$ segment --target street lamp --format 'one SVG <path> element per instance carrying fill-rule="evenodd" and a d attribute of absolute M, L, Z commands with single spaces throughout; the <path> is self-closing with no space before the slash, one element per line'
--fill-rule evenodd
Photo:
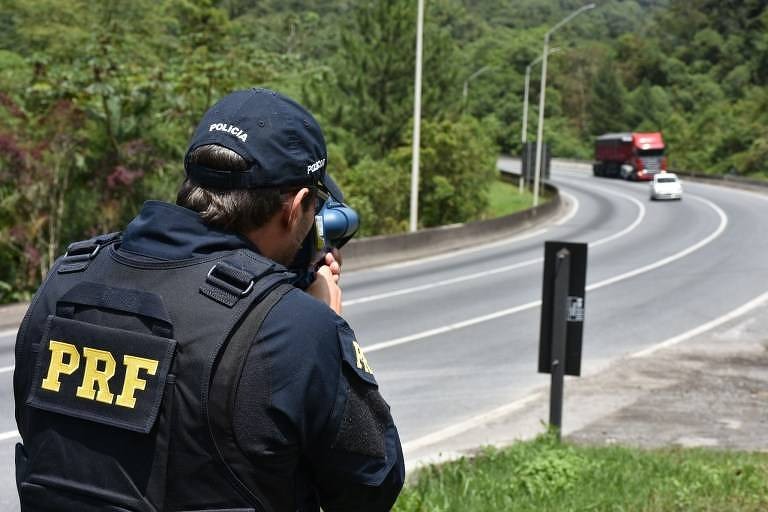
<path fill-rule="evenodd" d="M 528 100 L 529 90 L 530 74 L 531 68 L 542 60 L 542 56 L 539 56 L 530 63 L 526 68 L 524 87 L 523 110 L 521 134 L 521 150 L 526 152 L 527 132 Z M 519 181 L 519 193 L 523 194 L 524 182 L 523 170 L 521 166 L 521 171 Z M 559 48 L 554 48 L 548 51 L 548 55 L 554 54 L 560 50 Z"/>
<path fill-rule="evenodd" d="M 464 111 L 467 105 L 468 89 L 469 82 L 491 68 L 491 66 L 485 66 L 476 71 L 465 80 L 463 85 L 462 100 L 462 111 Z"/>
<path fill-rule="evenodd" d="M 546 81 L 547 61 L 549 41 L 551 34 L 575 17 L 585 11 L 595 7 L 595 3 L 590 3 L 580 8 L 573 12 L 545 33 L 542 55 L 542 71 L 540 89 L 539 116 L 538 122 L 534 184 L 534 190 L 533 207 L 537 206 L 539 193 L 542 155 L 542 147 L 544 116 L 545 101 Z"/>
<path fill-rule="evenodd" d="M 421 107 L 422 68 L 423 27 L 424 19 L 424 0 L 418 0 L 417 32 L 416 53 L 414 99 L 414 109 L 412 163 L 411 182 L 410 213 L 410 218 L 409 229 L 411 233 L 417 231 L 418 209 L 419 173 Z"/>
<path fill-rule="evenodd" d="M 528 104 L 530 74 L 531 68 L 537 64 L 542 60 L 542 56 L 539 56 L 531 62 L 526 68 L 524 87 L 523 112 L 521 135 L 521 141 L 524 146 L 527 141 L 527 126 Z M 551 55 L 560 51 L 560 48 L 553 48 L 549 50 L 548 55 Z"/>

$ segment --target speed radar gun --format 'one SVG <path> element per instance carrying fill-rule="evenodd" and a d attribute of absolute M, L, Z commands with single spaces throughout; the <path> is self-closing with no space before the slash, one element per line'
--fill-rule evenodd
<path fill-rule="evenodd" d="M 290 268 L 298 274 L 294 285 L 305 290 L 313 282 L 316 276 L 315 272 L 323 262 L 326 253 L 330 252 L 333 248 L 339 249 L 354 237 L 359 227 L 359 216 L 354 209 L 343 203 L 343 197 L 337 198 L 329 194 L 316 213 L 315 217 L 314 228 L 310 230 Z"/>

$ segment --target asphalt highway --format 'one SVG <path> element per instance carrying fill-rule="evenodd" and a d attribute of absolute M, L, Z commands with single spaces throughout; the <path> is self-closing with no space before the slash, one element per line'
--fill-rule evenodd
<path fill-rule="evenodd" d="M 685 182 L 682 202 L 650 202 L 647 184 L 592 177 L 587 166 L 562 162 L 553 164 L 552 181 L 561 189 L 568 205 L 553 222 L 509 239 L 417 261 L 342 274 L 344 313 L 366 353 L 399 427 L 407 458 L 449 450 L 452 436 L 464 426 L 480 425 L 489 414 L 527 397 L 548 383 L 548 376 L 536 374 L 544 240 L 589 242 L 583 372 L 596 372 L 619 357 L 645 349 L 725 315 L 768 291 L 768 195 Z M 12 378 L 14 332 L 0 332 L 0 498 L 0 510 L 17 510 L 12 447 L 18 442 L 13 415 Z M 502 167 L 515 167 L 515 162 L 501 161 Z"/>
<path fill-rule="evenodd" d="M 768 290 L 768 258 L 768 196 L 687 182 L 682 202 L 650 202 L 648 184 L 592 177 L 588 165 L 555 164 L 552 177 L 570 203 L 567 213 L 555 223 L 516 239 L 439 258 L 344 275 L 345 312 L 371 362 L 402 433 L 407 456 L 451 449 L 450 429 L 458 424 L 473 425 L 488 413 L 530 395 L 532 391 L 548 383 L 548 376 L 536 374 L 544 240 L 589 242 L 589 254 L 583 358 L 584 372 L 597 371 L 609 362 L 705 324 L 754 299 Z"/>

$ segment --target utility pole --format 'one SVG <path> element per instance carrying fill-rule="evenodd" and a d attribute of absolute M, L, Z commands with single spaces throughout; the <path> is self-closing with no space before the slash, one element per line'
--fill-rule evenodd
<path fill-rule="evenodd" d="M 573 12 L 554 26 L 545 34 L 542 55 L 542 70 L 540 90 L 539 115 L 537 134 L 536 159 L 535 166 L 533 207 L 538 206 L 538 201 L 540 184 L 541 164 L 543 153 L 542 149 L 543 137 L 545 101 L 546 84 L 547 58 L 550 38 L 551 34 L 575 17 L 585 11 L 595 7 L 595 3 L 590 3 L 580 8 Z"/>
<path fill-rule="evenodd" d="M 526 68 L 524 87 L 523 110 L 523 115 L 521 131 L 521 150 L 527 153 L 526 142 L 527 144 L 528 103 L 530 76 L 531 68 L 542 60 L 542 56 L 539 56 L 530 63 Z M 522 194 L 524 186 L 524 174 L 527 174 L 526 169 L 521 168 L 519 183 L 519 193 Z M 559 48 L 554 48 L 548 51 L 549 56 L 559 51 Z M 520 162 L 525 162 L 530 163 L 527 159 Z"/>
<path fill-rule="evenodd" d="M 417 232 L 418 218 L 419 171 L 420 143 L 421 105 L 422 71 L 423 34 L 424 12 L 424 0 L 418 0 L 416 55 L 415 73 L 414 100 L 413 139 L 411 181 L 410 214 L 410 221 L 409 232 Z"/>

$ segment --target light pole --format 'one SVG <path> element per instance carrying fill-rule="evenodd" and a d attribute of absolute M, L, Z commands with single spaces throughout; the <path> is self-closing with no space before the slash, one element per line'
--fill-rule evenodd
<path fill-rule="evenodd" d="M 542 147 L 545 101 L 546 81 L 547 61 L 549 41 L 551 34 L 575 17 L 585 11 L 595 7 L 595 3 L 590 3 L 580 8 L 573 12 L 554 26 L 545 34 L 542 55 L 542 71 L 540 89 L 539 113 L 537 135 L 536 156 L 534 180 L 534 189 L 533 206 L 537 206 L 539 193 L 542 155 Z"/>
<path fill-rule="evenodd" d="M 416 56 L 415 73 L 413 139 L 411 184 L 410 211 L 410 220 L 409 229 L 411 233 L 417 231 L 418 210 L 419 174 L 420 138 L 421 104 L 422 68 L 423 28 L 424 12 L 424 0 L 418 0 Z"/>
<path fill-rule="evenodd" d="M 542 60 L 542 56 L 539 56 L 531 62 L 526 68 L 524 87 L 523 112 L 523 116 L 521 134 L 521 141 L 524 146 L 527 141 L 527 126 L 528 104 L 530 74 L 531 68 L 537 64 Z M 549 50 L 548 55 L 551 55 L 560 51 L 560 48 L 553 48 Z"/>
<path fill-rule="evenodd" d="M 469 82 L 491 68 L 491 66 L 484 66 L 476 71 L 465 80 L 463 85 L 462 98 L 462 114 L 466 108 L 467 104 L 468 92 L 468 88 Z"/>
<path fill-rule="evenodd" d="M 542 60 L 542 56 L 539 56 L 530 63 L 526 68 L 524 87 L 523 112 L 521 134 L 521 150 L 526 152 L 528 112 L 528 100 L 529 90 L 530 74 L 531 68 Z M 524 182 L 523 170 L 521 166 L 521 170 L 519 182 L 519 193 L 523 194 Z M 559 48 L 552 48 L 548 53 L 548 55 L 554 54 L 560 50 Z"/>

